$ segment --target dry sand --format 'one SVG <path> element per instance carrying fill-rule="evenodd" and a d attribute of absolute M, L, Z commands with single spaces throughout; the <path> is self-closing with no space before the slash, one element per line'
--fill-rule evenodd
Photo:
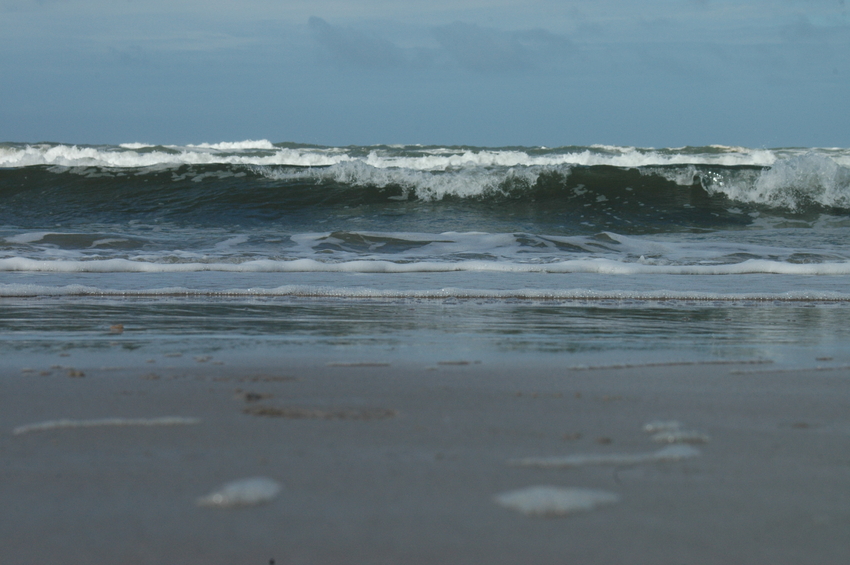
<path fill-rule="evenodd" d="M 76 368 L 84 377 L 64 371 L 5 372 L 0 379 L 0 541 L 0 564 L 290 564 L 678 564 L 840 564 L 850 557 L 850 369 L 785 371 L 730 365 L 677 365 L 578 370 L 523 362 L 515 366 L 480 363 L 433 365 L 327 364 L 320 360 L 237 368 L 229 365 L 161 370 Z M 651 457 L 663 447 L 643 428 L 648 422 L 673 422 L 700 439 L 698 456 L 668 459 Z M 524 491 L 545 498 L 548 492 L 560 493 L 548 503 L 566 511 L 519 512 L 497 501 Z M 512 464 L 520 459 L 581 456 L 595 464 L 545 468 Z M 594 493 L 604 493 L 606 504 L 587 503 Z M 584 506 L 570 506 L 573 493 L 583 496 Z M 221 492 L 228 504 L 209 504 Z"/>

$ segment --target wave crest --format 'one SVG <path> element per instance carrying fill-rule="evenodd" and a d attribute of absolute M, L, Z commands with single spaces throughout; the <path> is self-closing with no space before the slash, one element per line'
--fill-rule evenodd
<path fill-rule="evenodd" d="M 154 146 L 135 143 L 118 146 L 77 146 L 58 144 L 0 144 L 0 168 L 15 170 L 36 165 L 58 167 L 55 172 L 82 170 L 89 176 L 119 176 L 131 168 L 135 177 L 184 168 L 183 173 L 171 180 L 178 181 L 191 174 L 193 180 L 227 177 L 225 172 L 252 173 L 260 179 L 332 187 L 333 197 L 350 198 L 356 192 L 344 189 L 394 188 L 381 199 L 435 201 L 447 198 L 479 199 L 510 197 L 544 202 L 588 195 L 580 205 L 621 201 L 649 203 L 660 194 L 675 207 L 695 189 L 715 201 L 712 205 L 729 205 L 721 200 L 798 212 L 811 207 L 850 209 L 850 149 L 773 150 L 724 147 L 649 149 L 627 147 L 495 148 L 398 146 L 338 148 L 271 143 L 267 140 L 242 141 L 180 146 Z"/>

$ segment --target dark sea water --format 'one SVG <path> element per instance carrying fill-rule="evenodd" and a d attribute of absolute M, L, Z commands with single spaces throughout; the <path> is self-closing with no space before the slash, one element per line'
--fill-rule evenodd
<path fill-rule="evenodd" d="M 667 149 L 598 146 L 497 148 L 418 146 L 321 147 L 261 140 L 196 146 L 0 144 L 0 350 L 6 362 L 25 367 L 65 354 L 104 364 L 172 355 L 237 358 L 321 355 L 329 360 L 422 359 L 490 360 L 525 355 L 569 365 L 698 360 L 752 359 L 786 364 L 836 366 L 850 363 L 850 150 L 813 148 L 755 149 L 716 146 Z M 119 323 L 125 328 L 119 336 L 109 329 Z"/>

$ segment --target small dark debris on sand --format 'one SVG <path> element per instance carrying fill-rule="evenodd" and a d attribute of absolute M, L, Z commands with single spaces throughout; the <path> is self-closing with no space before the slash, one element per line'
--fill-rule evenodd
<path fill-rule="evenodd" d="M 346 367 L 359 368 L 382 367 L 389 367 L 391 363 L 379 362 L 331 362 L 326 364 L 329 367 Z"/>
<path fill-rule="evenodd" d="M 234 398 L 240 400 L 251 403 L 253 402 L 257 402 L 264 399 L 271 398 L 273 394 L 265 393 L 261 393 L 248 391 L 244 391 L 240 389 L 237 389 Z"/>

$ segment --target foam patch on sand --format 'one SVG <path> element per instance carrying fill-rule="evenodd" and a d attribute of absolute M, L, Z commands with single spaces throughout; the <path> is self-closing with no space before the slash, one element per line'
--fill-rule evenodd
<path fill-rule="evenodd" d="M 605 491 L 582 488 L 568 488 L 548 486 L 534 486 L 495 495 L 494 501 L 501 506 L 520 512 L 528 516 L 541 517 L 561 517 L 572 513 L 592 510 L 601 505 L 613 504 L 619 501 L 618 495 Z"/>
<path fill-rule="evenodd" d="M 668 421 L 654 421 L 644 425 L 643 430 L 648 433 L 656 433 L 672 431 L 680 429 L 681 425 L 679 421 L 672 420 Z"/>
<path fill-rule="evenodd" d="M 648 423 L 643 428 L 645 432 L 655 434 L 651 437 L 656 443 L 679 444 L 698 444 L 707 443 L 711 440 L 709 436 L 699 431 L 681 429 L 681 424 L 677 421 L 657 421 Z"/>
<path fill-rule="evenodd" d="M 227 509 L 232 508 L 257 505 L 267 503 L 277 496 L 281 490 L 281 485 L 272 479 L 261 477 L 253 477 L 225 483 L 212 492 L 197 499 L 196 504 L 202 507 Z"/>
<path fill-rule="evenodd" d="M 657 433 L 652 436 L 653 441 L 657 443 L 678 444 L 701 444 L 706 443 L 710 440 L 709 436 L 700 432 L 691 430 L 671 430 Z"/>
<path fill-rule="evenodd" d="M 159 417 L 157 418 L 114 418 L 83 420 L 60 419 L 28 424 L 14 428 L 13 435 L 19 435 L 27 433 L 72 428 L 113 427 L 141 426 L 145 427 L 160 426 L 193 425 L 198 424 L 202 421 L 198 418 L 184 417 Z"/>
<path fill-rule="evenodd" d="M 509 460 L 508 465 L 549 469 L 568 468 L 603 465 L 629 465 L 649 463 L 677 461 L 695 457 L 701 455 L 699 450 L 687 445 L 671 445 L 657 451 L 633 454 L 583 454 L 555 457 L 535 457 Z"/>

